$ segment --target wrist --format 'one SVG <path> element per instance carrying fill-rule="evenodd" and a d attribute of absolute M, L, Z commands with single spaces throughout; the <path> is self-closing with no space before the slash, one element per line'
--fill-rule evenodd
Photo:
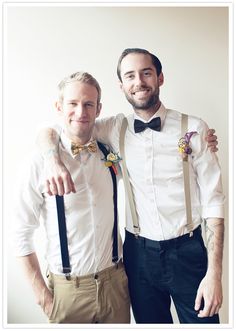
<path fill-rule="evenodd" d="M 208 278 L 212 280 L 221 281 L 222 277 L 222 270 L 219 268 L 215 269 L 217 268 L 213 268 L 209 267 L 208 268 L 206 275 L 206 278 Z"/>
<path fill-rule="evenodd" d="M 54 162 L 52 163 L 60 164 L 61 162 L 59 157 L 58 150 L 56 149 L 52 148 L 50 149 L 49 149 L 45 152 L 43 154 L 43 158 L 45 162 L 51 162 L 49 163 Z"/>

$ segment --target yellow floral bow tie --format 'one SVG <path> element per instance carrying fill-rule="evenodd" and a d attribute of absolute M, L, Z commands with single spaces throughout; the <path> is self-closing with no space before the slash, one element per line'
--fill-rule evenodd
<path fill-rule="evenodd" d="M 71 149 L 72 153 L 74 156 L 79 154 L 81 151 L 86 150 L 91 153 L 93 153 L 97 152 L 97 145 L 95 140 L 92 141 L 84 145 L 80 145 L 82 144 L 72 142 L 71 145 Z"/>

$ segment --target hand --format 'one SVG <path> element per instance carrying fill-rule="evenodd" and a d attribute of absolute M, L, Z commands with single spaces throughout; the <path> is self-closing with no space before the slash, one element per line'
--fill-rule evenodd
<path fill-rule="evenodd" d="M 42 308 L 44 312 L 47 315 L 48 319 L 51 315 L 53 307 L 53 297 L 50 291 L 47 291 L 47 293 L 45 293 L 44 302 L 44 306 L 43 304 Z"/>
<path fill-rule="evenodd" d="M 212 317 L 213 315 L 218 313 L 220 308 L 221 308 L 223 298 L 222 293 L 222 289 L 221 280 L 213 277 L 212 276 L 208 276 L 206 275 L 201 282 L 198 289 L 197 294 L 195 301 L 195 310 L 198 311 L 198 316 L 199 318 L 208 317 Z M 204 299 L 204 305 L 203 309 L 199 310 L 201 306 L 202 299 Z"/>
<path fill-rule="evenodd" d="M 53 307 L 53 296 L 49 289 L 46 287 L 44 287 L 41 291 L 39 297 L 38 295 L 37 299 L 38 297 L 37 302 L 41 307 L 46 315 L 49 317 L 50 317 Z"/>
<path fill-rule="evenodd" d="M 59 160 L 54 158 L 54 159 L 51 158 L 50 160 L 46 161 L 45 160 L 46 176 L 47 179 L 45 184 L 46 188 L 46 192 L 50 195 L 58 195 L 62 196 L 62 195 L 71 193 L 71 192 L 75 193 L 76 192 L 75 188 L 74 183 L 69 172 L 63 163 Z"/>
<path fill-rule="evenodd" d="M 218 150 L 217 146 L 218 144 L 217 137 L 218 136 L 214 135 L 215 131 L 214 129 L 210 129 L 207 131 L 207 135 L 206 138 L 205 138 L 208 143 L 208 146 L 212 152 L 217 152 Z"/>

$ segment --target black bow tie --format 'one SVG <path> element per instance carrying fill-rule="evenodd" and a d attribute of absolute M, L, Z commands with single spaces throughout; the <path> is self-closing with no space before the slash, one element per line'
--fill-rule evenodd
<path fill-rule="evenodd" d="M 145 123 L 139 120 L 135 119 L 134 124 L 134 129 L 135 133 L 138 133 L 143 131 L 147 128 L 149 128 L 156 131 L 160 131 L 161 129 L 161 121 L 160 117 L 157 117 L 153 119 L 149 122 L 147 123 Z"/>

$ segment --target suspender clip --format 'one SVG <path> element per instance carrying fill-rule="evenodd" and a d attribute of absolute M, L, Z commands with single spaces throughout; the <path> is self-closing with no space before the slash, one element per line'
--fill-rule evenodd
<path fill-rule="evenodd" d="M 63 267 L 63 272 L 65 276 L 65 277 L 67 280 L 71 280 L 71 276 L 70 271 L 71 273 L 71 268 L 69 267 Z"/>
<path fill-rule="evenodd" d="M 139 237 L 140 231 L 140 227 L 135 225 L 133 225 L 135 238 L 137 239 Z"/>
<path fill-rule="evenodd" d="M 113 256 L 112 258 L 112 262 L 118 264 L 119 260 L 119 257 L 117 256 Z"/>

